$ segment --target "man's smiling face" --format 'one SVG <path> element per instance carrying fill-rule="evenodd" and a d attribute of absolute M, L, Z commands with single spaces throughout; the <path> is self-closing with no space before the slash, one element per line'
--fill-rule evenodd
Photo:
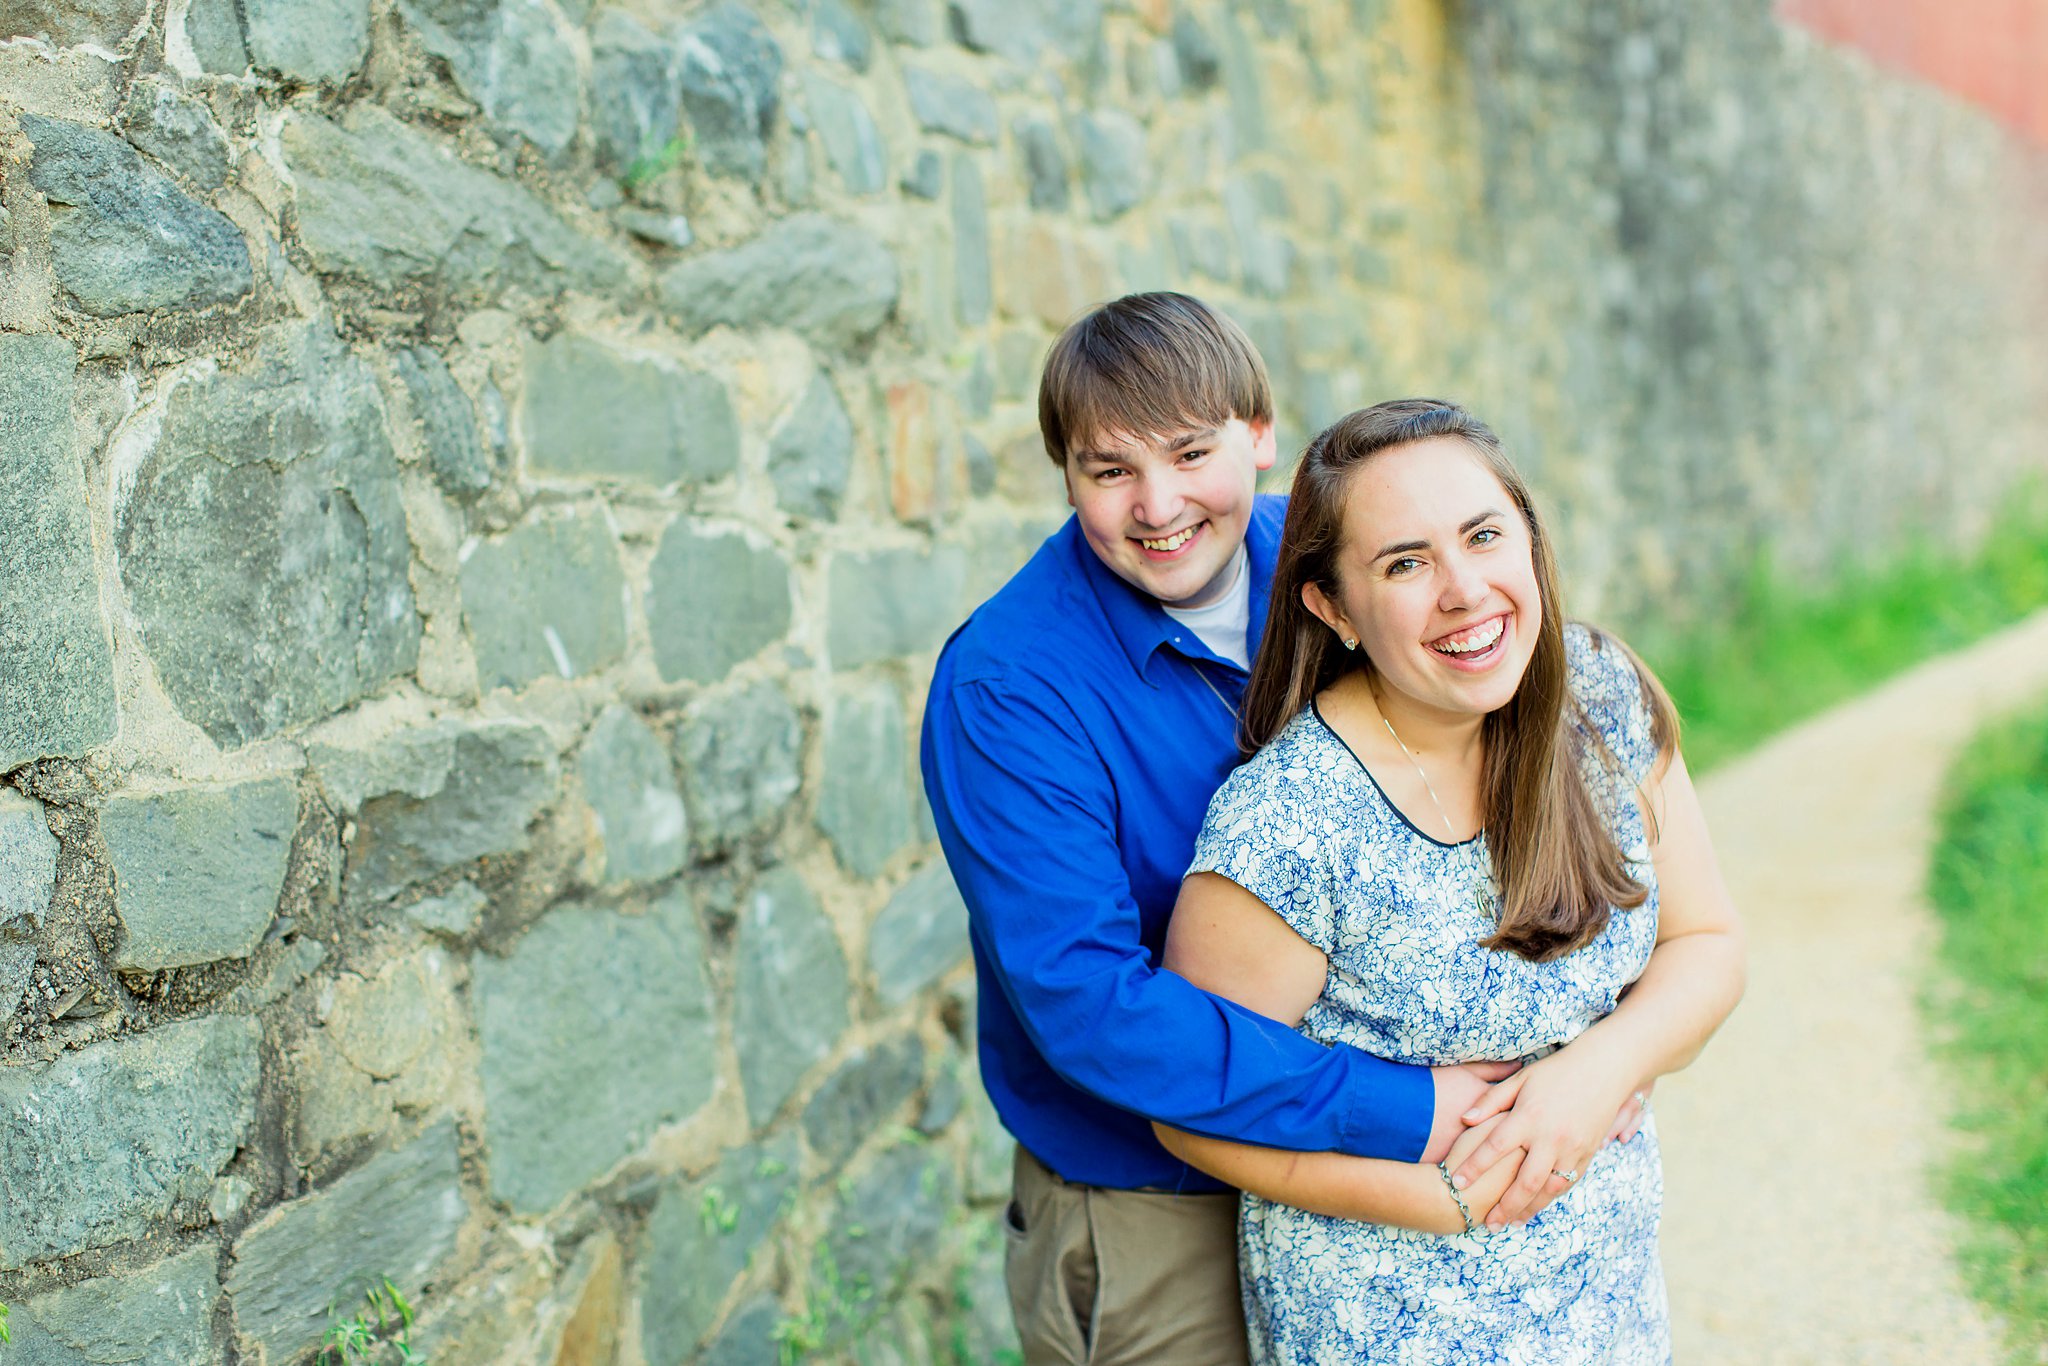
<path fill-rule="evenodd" d="M 1218 425 L 1199 424 L 1147 438 L 1112 432 L 1100 434 L 1069 452 L 1066 468 L 1068 498 L 1087 542 L 1103 563 L 1128 583 L 1169 607 L 1200 607 L 1214 600 L 1231 586 L 1230 568 L 1248 527 L 1258 472 L 1274 465 L 1277 454 L 1273 427 L 1232 418 Z"/>

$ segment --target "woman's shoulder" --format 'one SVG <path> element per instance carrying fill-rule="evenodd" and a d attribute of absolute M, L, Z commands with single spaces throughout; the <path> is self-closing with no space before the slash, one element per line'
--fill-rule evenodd
<path fill-rule="evenodd" d="M 1654 689 L 1634 654 L 1617 636 L 1585 622 L 1570 622 L 1564 630 L 1569 688 L 1589 723 L 1637 782 L 1648 773 L 1656 757 Z"/>
<path fill-rule="evenodd" d="M 1241 801 L 1285 790 L 1298 795 L 1305 778 L 1328 770 L 1331 766 L 1326 751 L 1325 730 L 1310 705 L 1296 714 L 1275 737 L 1238 765 L 1227 777 L 1217 795 L 1217 801 Z"/>

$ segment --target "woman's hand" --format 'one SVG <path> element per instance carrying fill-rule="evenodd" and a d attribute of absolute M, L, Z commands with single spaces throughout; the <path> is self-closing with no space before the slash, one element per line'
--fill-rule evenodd
<path fill-rule="evenodd" d="M 1484 1223 L 1501 1198 L 1508 1192 L 1522 1165 L 1524 1153 L 1518 1146 L 1507 1149 L 1473 1181 L 1460 1190 L 1475 1222 Z M 1456 1172 L 1506 1120 L 1504 1115 L 1494 1115 L 1467 1129 L 1452 1147 L 1443 1164 Z M 1455 1234 L 1464 1232 L 1463 1216 L 1456 1211 L 1455 1202 L 1446 1191 L 1443 1199 L 1450 1205 L 1450 1221 L 1441 1231 Z"/>
<path fill-rule="evenodd" d="M 1508 1151 L 1520 1147 L 1526 1154 L 1515 1179 L 1484 1220 L 1491 1229 L 1528 1220 L 1571 1185 L 1559 1172 L 1582 1174 L 1601 1145 L 1628 1123 L 1640 1123 L 1622 1112 L 1636 1102 L 1622 1065 L 1599 1051 L 1574 1045 L 1539 1060 L 1491 1088 L 1484 1099 L 1464 1116 L 1476 1127 L 1493 1124 L 1486 1137 L 1453 1170 L 1454 1180 L 1467 1189 L 1477 1186 Z M 1594 1042 L 1583 1036 L 1578 1045 Z"/>

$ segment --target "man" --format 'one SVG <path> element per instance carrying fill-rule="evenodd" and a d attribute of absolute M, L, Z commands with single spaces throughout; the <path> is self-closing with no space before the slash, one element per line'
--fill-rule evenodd
<path fill-rule="evenodd" d="M 1158 969 L 1168 917 L 1210 797 L 1237 761 L 1236 712 L 1262 625 L 1285 502 L 1255 495 L 1256 475 L 1276 463 L 1272 397 L 1262 360 L 1239 328 L 1195 299 L 1145 293 L 1104 305 L 1066 330 L 1049 353 L 1040 391 L 1040 429 L 1075 514 L 949 642 L 938 662 L 925 717 L 921 766 L 945 854 L 971 914 L 983 1080 L 1019 1147 L 1009 1220 L 1009 1290 L 1028 1362 L 1228 1363 L 1246 1360 L 1235 1256 L 1236 1193 L 1172 1158 L 1154 1139 L 1149 1122 L 1273 1147 L 1409 1160 L 1447 1150 L 1463 1112 L 1498 1071 L 1403 1066 L 1313 1042 Z"/>

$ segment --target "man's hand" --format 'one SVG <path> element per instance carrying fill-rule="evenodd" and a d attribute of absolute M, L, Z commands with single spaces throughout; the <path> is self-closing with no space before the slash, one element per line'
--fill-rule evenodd
<path fill-rule="evenodd" d="M 1567 1048 L 1536 1062 L 1490 1089 L 1462 1118 L 1475 1125 L 1507 1111 L 1507 1117 L 1453 1174 L 1461 1184 L 1478 1181 L 1510 1148 L 1524 1148 L 1526 1156 L 1519 1176 L 1485 1221 L 1493 1229 L 1528 1220 L 1572 1185 L 1559 1172 L 1581 1174 L 1604 1141 L 1641 1123 L 1636 1096 L 1624 1090 L 1618 1097 L 1614 1063 L 1593 1053 Z"/>
<path fill-rule="evenodd" d="M 1513 1062 L 1477 1062 L 1431 1068 L 1435 1092 L 1435 1104 L 1430 1134 L 1421 1160 L 1430 1163 L 1445 1160 L 1471 1121 L 1462 1117 L 1476 1106 L 1482 1105 L 1491 1085 L 1514 1075 L 1520 1065 Z M 1499 1153 L 1493 1153 L 1485 1166 L 1474 1170 L 1473 1177 L 1497 1160 Z M 1504 1105 L 1487 1112 L 1496 1114 Z"/>

